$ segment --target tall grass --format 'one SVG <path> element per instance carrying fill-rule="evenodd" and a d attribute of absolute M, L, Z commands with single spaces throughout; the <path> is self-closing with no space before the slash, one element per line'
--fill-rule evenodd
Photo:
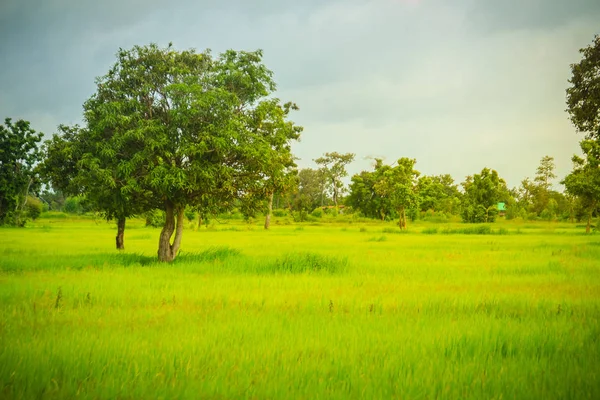
<path fill-rule="evenodd" d="M 113 225 L 69 220 L 44 230 L 47 221 L 40 221 L 36 228 L 0 230 L 0 321 L 0 398 L 328 398 L 527 398 L 566 399 L 600 398 L 600 262 L 600 238 L 578 235 L 568 225 L 548 234 L 543 223 L 521 228 L 524 235 L 442 234 L 445 228 L 464 229 L 464 225 L 415 226 L 408 234 L 367 237 L 357 229 L 340 230 L 339 226 L 275 226 L 268 232 L 257 229 L 185 231 L 181 254 L 171 265 L 154 262 L 159 230 L 143 228 L 134 220 L 126 232 L 126 253 L 113 250 Z M 492 226 L 513 232 L 516 225 Z M 373 225 L 372 232 L 381 232 L 386 225 Z M 426 229 L 436 229 L 438 234 L 424 235 Z"/>

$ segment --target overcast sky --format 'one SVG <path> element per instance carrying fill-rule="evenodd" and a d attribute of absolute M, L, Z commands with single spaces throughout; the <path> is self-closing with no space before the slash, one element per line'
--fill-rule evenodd
<path fill-rule="evenodd" d="M 164 46 L 172 41 L 176 48 L 212 49 L 214 54 L 230 48 L 241 50 L 263 49 L 267 66 L 275 72 L 279 98 L 296 102 L 301 109 L 291 117 L 305 127 L 300 144 L 293 146 L 301 167 L 314 167 L 312 160 L 329 151 L 357 153 L 357 160 L 348 168 L 352 174 L 371 167 L 371 157 L 381 157 L 390 163 L 401 157 L 417 158 L 417 169 L 426 174 L 450 173 L 458 183 L 485 167 L 496 169 L 512 188 L 527 176 L 532 177 L 543 155 L 555 156 L 559 180 L 571 170 L 570 156 L 577 151 L 582 135 L 576 134 L 565 111 L 565 92 L 570 74 L 569 65 L 581 59 L 577 49 L 587 46 L 600 31 L 600 0 L 295 0 L 166 1 L 162 0 L 0 0 L 0 117 L 25 118 L 35 129 L 51 136 L 59 123 L 80 123 L 83 103 L 95 90 L 94 78 L 107 72 L 118 49 L 154 42 Z"/>

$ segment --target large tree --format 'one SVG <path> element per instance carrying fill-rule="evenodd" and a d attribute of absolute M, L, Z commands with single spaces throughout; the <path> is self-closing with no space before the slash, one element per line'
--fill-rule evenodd
<path fill-rule="evenodd" d="M 326 178 L 330 189 L 335 207 L 337 208 L 340 194 L 344 191 L 342 179 L 347 176 L 346 166 L 354 160 L 356 154 L 348 153 L 343 154 L 335 152 L 330 153 L 325 153 L 322 157 L 313 160 L 319 165 L 322 172 Z"/>
<path fill-rule="evenodd" d="M 571 65 L 572 76 L 569 80 L 571 86 L 566 90 L 567 96 L 567 110 L 573 123 L 578 131 L 584 133 L 588 138 L 600 140 L 600 36 L 596 34 L 592 44 L 579 50 L 583 57 L 581 61 Z"/>
<path fill-rule="evenodd" d="M 208 203 L 211 209 L 230 209 L 236 200 L 257 197 L 257 189 L 272 173 L 274 154 L 290 140 L 297 138 L 297 129 L 266 130 L 257 125 L 257 114 L 277 116 L 279 123 L 287 118 L 285 107 L 272 97 L 275 87 L 271 72 L 261 62 L 263 52 L 238 52 L 229 50 L 214 59 L 209 52 L 199 53 L 193 50 L 175 51 L 170 44 L 167 48 L 151 45 L 118 51 L 117 61 L 107 74 L 97 79 L 97 92 L 83 105 L 89 129 L 106 141 L 131 140 L 132 152 L 124 155 L 124 170 L 134 172 L 135 183 L 142 189 L 151 191 L 165 213 L 165 222 L 159 238 L 158 258 L 162 261 L 173 261 L 181 245 L 185 206 L 200 207 Z"/>
<path fill-rule="evenodd" d="M 27 200 L 27 196 L 36 182 L 36 172 L 34 167 L 41 157 L 38 145 L 43 135 L 32 129 L 28 121 L 20 120 L 13 124 L 11 118 L 6 118 L 4 124 L 0 126 L 0 225 L 9 221 L 18 225 L 22 225 L 21 214 Z"/>
<path fill-rule="evenodd" d="M 572 159 L 573 163 L 573 170 L 562 182 L 565 186 L 568 193 L 578 198 L 586 213 L 587 220 L 586 231 L 588 234 L 591 229 L 591 221 L 593 213 L 597 210 L 600 204 L 600 140 L 585 140 L 580 143 L 585 158 L 574 155 Z"/>

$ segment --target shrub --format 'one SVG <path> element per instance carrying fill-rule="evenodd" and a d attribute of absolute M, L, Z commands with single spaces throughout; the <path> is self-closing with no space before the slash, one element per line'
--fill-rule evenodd
<path fill-rule="evenodd" d="M 161 227 L 164 225 L 165 221 L 165 215 L 164 211 L 160 210 L 152 210 L 154 211 L 147 212 L 145 215 L 146 222 L 146 226 L 151 226 L 156 228 Z"/>
<path fill-rule="evenodd" d="M 280 218 L 285 217 L 288 215 L 287 211 L 283 209 L 277 209 L 273 210 L 273 216 Z"/>
<path fill-rule="evenodd" d="M 421 232 L 424 234 L 436 234 L 438 233 L 438 229 L 436 228 L 426 228 Z"/>
<path fill-rule="evenodd" d="M 323 214 L 323 210 L 320 208 L 315 208 L 311 213 L 312 216 L 318 218 L 322 218 Z"/>
<path fill-rule="evenodd" d="M 31 220 L 36 220 L 41 214 L 43 210 L 42 203 L 39 199 L 36 198 L 31 196 L 27 196 L 27 202 L 25 206 L 25 210 L 26 214 L 27 217 L 33 219 Z"/>

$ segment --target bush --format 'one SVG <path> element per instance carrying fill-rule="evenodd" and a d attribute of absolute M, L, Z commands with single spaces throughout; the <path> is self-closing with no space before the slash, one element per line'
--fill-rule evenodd
<path fill-rule="evenodd" d="M 152 210 L 154 211 L 147 212 L 145 215 L 146 222 L 146 226 L 151 226 L 156 228 L 161 227 L 163 227 L 165 222 L 165 215 L 164 211 L 160 210 Z"/>
<path fill-rule="evenodd" d="M 320 208 L 315 208 L 311 213 L 312 216 L 318 218 L 322 218 L 323 214 L 323 210 Z"/>
<path fill-rule="evenodd" d="M 438 233 L 438 229 L 436 228 L 426 228 L 421 232 L 424 234 L 436 234 Z"/>
<path fill-rule="evenodd" d="M 196 212 L 190 209 L 185 209 L 184 213 L 186 218 L 187 218 L 189 222 L 191 222 L 195 220 L 196 216 Z"/>
<path fill-rule="evenodd" d="M 81 202 L 81 198 L 77 197 L 71 197 L 67 199 L 66 200 L 64 204 L 63 211 L 70 214 L 80 214 L 82 211 Z"/>
<path fill-rule="evenodd" d="M 27 202 L 25 206 L 25 210 L 26 214 L 27 217 L 33 219 L 31 220 L 36 220 L 41 214 L 43 210 L 42 203 L 39 199 L 36 198 L 31 196 L 27 196 Z"/>
<path fill-rule="evenodd" d="M 280 218 L 288 216 L 288 214 L 286 210 L 282 209 L 276 209 L 274 210 L 273 211 L 273 216 L 276 217 Z"/>

